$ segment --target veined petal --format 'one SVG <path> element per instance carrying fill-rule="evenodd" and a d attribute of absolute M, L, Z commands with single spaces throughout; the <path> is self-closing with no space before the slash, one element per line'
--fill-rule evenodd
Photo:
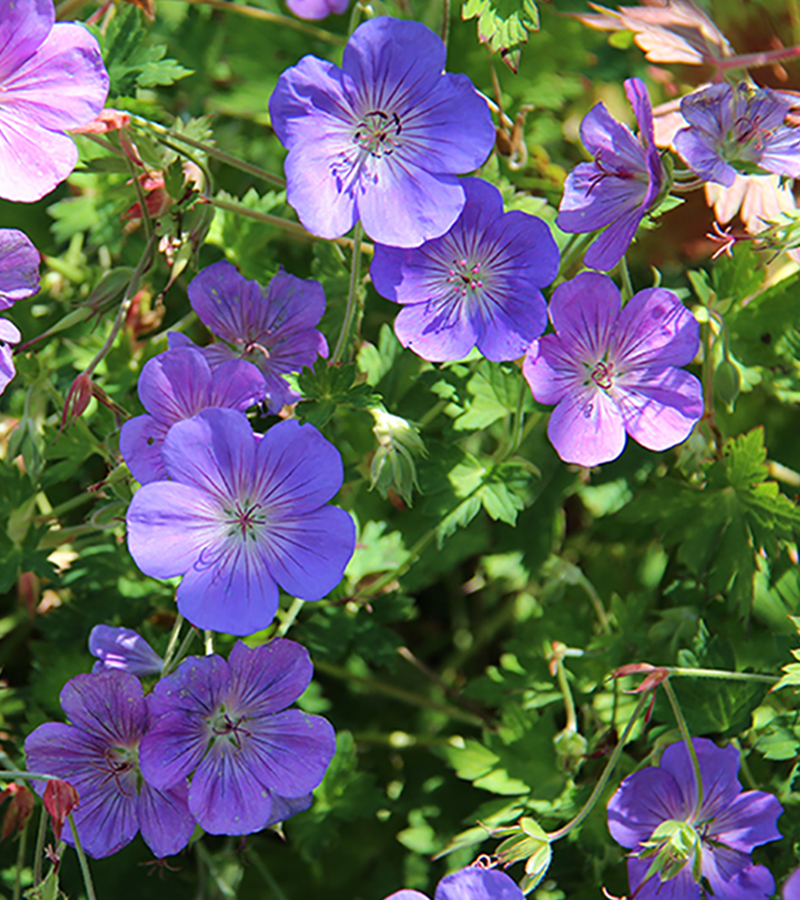
<path fill-rule="evenodd" d="M 692 362 L 699 349 L 699 325 L 695 317 L 671 291 L 659 288 L 652 288 L 636 293 L 626 305 L 619 316 L 616 330 L 609 347 L 609 355 L 619 370 L 628 372 L 639 368 L 663 366 L 682 366 Z"/>
<path fill-rule="evenodd" d="M 699 885 L 692 878 L 691 864 L 685 865 L 672 879 L 662 882 L 657 874 L 652 876 L 642 885 L 643 880 L 652 863 L 652 858 L 645 858 L 629 857 L 627 863 L 630 892 L 638 900 L 701 900 L 701 893 Z"/>
<path fill-rule="evenodd" d="M 573 279 L 558 286 L 554 291 L 549 310 L 551 320 L 566 352 L 572 354 L 576 362 L 592 365 L 602 358 L 608 348 L 620 314 L 621 300 L 619 291 L 613 281 L 606 275 L 584 272 Z"/>
<path fill-rule="evenodd" d="M 614 268 L 624 255 L 634 238 L 644 214 L 644 208 L 636 208 L 626 213 L 607 227 L 605 231 L 596 238 L 587 251 L 584 258 L 584 262 L 587 266 L 604 271 L 608 271 Z"/>
<path fill-rule="evenodd" d="M 262 830 L 269 819 L 272 805 L 270 792 L 254 778 L 248 754 L 240 751 L 226 741 L 216 741 L 195 772 L 189 791 L 189 807 L 198 824 L 209 834 L 245 835 Z"/>
<path fill-rule="evenodd" d="M 284 709 L 297 700 L 307 688 L 313 674 L 313 667 L 307 649 L 294 641 L 279 638 L 254 649 L 249 649 L 242 641 L 237 641 L 230 653 L 229 661 L 231 680 L 227 703 L 230 708 L 249 717 L 273 713 Z"/>
<path fill-rule="evenodd" d="M 261 317 L 254 316 L 250 319 L 257 330 L 257 336 L 272 344 L 283 339 L 289 335 L 312 328 L 317 325 L 325 312 L 326 304 L 324 289 L 320 283 L 312 279 L 302 279 L 286 272 L 281 268 L 270 282 L 267 294 L 267 303 L 262 305 L 264 312 Z"/>
<path fill-rule="evenodd" d="M 259 542 L 270 574 L 287 593 L 305 600 L 319 600 L 339 584 L 355 549 L 355 524 L 348 512 L 333 506 L 327 506 L 302 516 L 280 518 Z M 234 631 L 230 633 L 251 633 Z"/>
<path fill-rule="evenodd" d="M 585 115 L 580 127 L 581 140 L 588 151 L 596 158 L 601 158 L 605 170 L 621 171 L 633 175 L 647 176 L 644 146 L 634 136 L 629 128 L 612 117 L 603 103 L 598 103 Z"/>
<path fill-rule="evenodd" d="M 623 847 L 632 849 L 648 840 L 659 825 L 668 820 L 683 818 L 686 814 L 684 799 L 676 782 L 671 774 L 657 767 L 648 767 L 625 778 L 618 789 L 608 802 L 608 828 L 611 835 Z"/>
<path fill-rule="evenodd" d="M 170 425 L 180 420 L 189 418 L 209 405 L 211 378 L 211 369 L 200 350 L 186 348 L 167 351 L 149 360 L 142 369 L 138 383 L 139 398 L 147 411 L 160 421 Z"/>
<path fill-rule="evenodd" d="M 749 853 L 758 845 L 782 838 L 775 824 L 784 810 L 775 795 L 761 791 L 748 791 L 742 793 L 726 808 L 717 813 L 708 829 L 708 837 L 740 852 Z"/>
<path fill-rule="evenodd" d="M 134 675 L 118 670 L 109 670 L 96 673 L 79 675 L 69 680 L 61 691 L 60 702 L 63 710 L 74 726 L 106 742 L 108 746 L 134 746 L 143 735 L 147 722 L 147 714 L 141 683 Z"/>
<path fill-rule="evenodd" d="M 497 298 L 484 292 L 477 310 L 481 325 L 481 332 L 477 341 L 478 350 L 490 361 L 516 360 L 525 355 L 532 341 L 541 335 L 547 324 L 547 305 L 544 297 L 538 289 L 528 287 L 528 291 L 512 292 Z"/>
<path fill-rule="evenodd" d="M 741 789 L 737 774 L 740 766 L 739 751 L 732 745 L 720 749 L 711 740 L 704 738 L 693 738 L 693 744 L 699 763 L 703 785 L 703 801 L 700 820 L 707 821 L 714 818 L 734 802 Z M 666 747 L 659 766 L 673 775 L 685 798 L 687 812 L 696 806 L 696 794 L 694 768 L 688 749 L 683 741 L 678 741 Z"/>
<path fill-rule="evenodd" d="M 322 717 L 308 714 L 296 709 L 281 712 L 248 720 L 245 726 L 249 734 L 242 742 L 242 765 L 247 767 L 251 779 L 285 797 L 300 797 L 317 787 L 321 781 L 336 749 L 335 733 L 329 722 Z"/>
<path fill-rule="evenodd" d="M 703 413 L 704 407 L 702 385 L 695 376 L 680 369 L 670 367 L 666 369 L 642 372 L 630 377 L 617 380 L 611 394 L 622 413 L 627 433 L 640 444 L 650 450 L 661 451 L 677 445 L 687 438 Z"/>
<path fill-rule="evenodd" d="M 90 633 L 88 645 L 90 653 L 97 658 L 102 669 L 118 669 L 139 677 L 162 672 L 163 661 L 142 636 L 131 629 L 100 624 L 94 627 Z"/>
<path fill-rule="evenodd" d="M 254 482 L 254 493 L 261 504 L 269 509 L 270 519 L 287 516 L 294 517 L 315 511 L 334 497 L 344 481 L 341 454 L 313 425 L 300 423 L 296 420 L 288 420 L 275 425 L 265 433 L 258 446 L 255 463 L 258 474 Z"/>
<path fill-rule="evenodd" d="M 752 864 L 749 856 L 738 851 L 722 846 L 717 846 L 712 849 L 704 846 L 702 857 L 702 875 L 707 879 L 713 893 L 714 900 L 765 900 L 773 894 L 775 887 L 774 878 L 765 866 Z"/>
<path fill-rule="evenodd" d="M 599 465 L 614 460 L 622 453 L 626 441 L 624 424 L 620 410 L 604 391 L 591 384 L 582 390 L 565 396 L 559 403 L 551 415 L 548 425 L 548 436 L 562 461 L 587 466 Z"/>
<path fill-rule="evenodd" d="M 211 379 L 208 403 L 210 407 L 228 408 L 243 411 L 263 400 L 266 394 L 266 380 L 256 365 L 243 360 L 231 360 L 223 363 L 214 370 Z"/>
<path fill-rule="evenodd" d="M 478 316 L 470 312 L 466 303 L 461 299 L 447 298 L 406 305 L 397 315 L 394 325 L 395 333 L 400 343 L 424 359 L 433 362 L 462 359 L 467 356 L 477 343 L 480 325 Z"/>
<path fill-rule="evenodd" d="M 188 808 L 188 784 L 183 780 L 168 790 L 161 791 L 151 786 L 146 780 L 142 780 L 140 791 L 138 813 L 139 825 L 144 841 L 158 859 L 177 853 L 187 845 L 195 828 L 195 822 Z"/>
<path fill-rule="evenodd" d="M 230 262 L 223 260 L 204 268 L 194 277 L 189 286 L 188 293 L 192 307 L 205 326 L 218 336 L 233 343 L 246 342 L 249 338 L 251 314 L 258 315 L 261 307 L 268 304 L 262 293 L 261 287 L 256 281 L 245 279 Z"/>
<path fill-rule="evenodd" d="M 120 434 L 120 451 L 134 478 L 142 485 L 157 481 L 166 481 L 168 477 L 161 453 L 164 440 L 171 426 L 160 421 L 150 415 L 143 415 L 132 418 L 123 424 Z"/>
<path fill-rule="evenodd" d="M 130 770 L 124 777 L 110 778 L 97 790 L 80 792 L 80 802 L 72 815 L 84 850 L 90 857 L 97 859 L 112 855 L 133 840 L 139 830 L 138 817 L 138 799 L 135 770 Z M 74 845 L 70 825 L 66 822 L 62 836 L 66 843 Z"/>
<path fill-rule="evenodd" d="M 140 569 L 146 574 L 156 578 L 168 578 L 183 574 L 190 570 L 205 552 L 218 546 L 224 538 L 225 530 L 221 523 L 222 508 L 217 500 L 195 487 L 179 483 L 159 481 L 144 485 L 134 496 L 127 513 L 128 548 Z"/>
<path fill-rule="evenodd" d="M 0 105 L 0 197 L 17 202 L 33 202 L 42 198 L 70 175 L 78 161 L 78 150 L 73 140 L 66 135 L 44 129 L 21 115 L 13 108 Z"/>
<path fill-rule="evenodd" d="M 211 408 L 202 411 L 191 419 L 176 423 L 171 429 L 163 445 L 162 455 L 167 472 L 174 481 L 193 486 L 217 499 L 223 506 L 252 495 L 256 449 L 256 441 L 246 416 L 237 410 Z"/>
<path fill-rule="evenodd" d="M 434 900 L 523 900 L 523 895 L 519 886 L 506 874 L 496 869 L 484 869 L 479 866 L 469 866 L 447 876 L 440 881 L 436 890 Z"/>
<path fill-rule="evenodd" d="M 548 334 L 530 345 L 523 363 L 523 374 L 537 402 L 544 404 L 556 404 L 572 392 L 582 390 L 587 376 L 587 369 L 583 364 L 577 361 L 556 335 Z"/>
<path fill-rule="evenodd" d="M 55 10 L 51 0 L 0 0 L 0 83 L 32 56 L 52 30 L 55 20 Z"/>
<path fill-rule="evenodd" d="M 709 143 L 709 139 L 690 127 L 677 132 L 673 140 L 673 145 L 676 151 L 686 164 L 698 175 L 705 180 L 716 183 L 729 188 L 734 185 L 737 175 L 736 169 L 722 158 Z"/>
<path fill-rule="evenodd" d="M 646 86 L 640 78 L 629 78 L 624 83 L 624 88 L 628 99 L 633 109 L 641 137 L 650 145 L 654 145 L 654 129 L 652 107 Z"/>
<path fill-rule="evenodd" d="M 37 293 L 39 289 L 39 269 L 40 257 L 39 252 L 23 232 L 15 229 L 0 228 L 0 310 L 9 308 L 15 301 L 29 297 Z M 0 23 L 0 30 L 4 27 Z"/>

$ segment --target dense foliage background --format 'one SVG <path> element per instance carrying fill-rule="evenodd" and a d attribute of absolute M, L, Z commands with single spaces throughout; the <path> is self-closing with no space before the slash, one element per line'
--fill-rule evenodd
<path fill-rule="evenodd" d="M 301 374 L 299 416 L 317 425 L 343 454 L 347 479 L 338 500 L 360 525 L 357 551 L 341 586 L 324 601 L 304 606 L 289 634 L 311 650 L 317 675 L 300 706 L 325 715 L 338 731 L 338 752 L 310 810 L 287 822 L 284 835 L 270 831 L 243 839 L 202 837 L 154 878 L 142 840 L 92 866 L 99 897 L 124 900 L 150 892 L 184 898 L 379 900 L 403 885 L 431 892 L 440 876 L 497 847 L 487 831 L 529 816 L 551 831 L 566 822 L 586 800 L 634 707 L 633 679 L 609 680 L 610 673 L 629 662 L 763 674 L 762 680 L 674 676 L 672 680 L 692 733 L 742 747 L 744 786 L 775 792 L 787 810 L 778 824 L 785 838 L 754 853 L 781 881 L 800 861 L 797 773 L 800 725 L 793 688 L 769 692 L 799 642 L 791 616 L 800 616 L 799 513 L 800 286 L 797 263 L 744 242 L 712 263 L 711 213 L 698 190 L 627 254 L 634 290 L 662 281 L 692 308 L 707 306 L 724 316 L 743 386 L 734 408 L 713 402 L 716 432 L 703 425 L 679 448 L 658 455 L 630 442 L 620 460 L 592 471 L 561 463 L 546 438 L 547 410 L 534 402 L 517 366 L 475 359 L 434 366 L 401 348 L 390 327 L 397 309 L 364 281 L 360 347 L 353 361 L 330 371 L 324 363 Z M 113 348 L 95 371 L 114 408 L 93 399 L 81 416 L 61 422 L 70 386 L 108 336 L 123 288 L 148 242 L 131 165 L 116 136 L 78 138 L 82 163 L 66 184 L 35 205 L 0 203 L 0 225 L 24 229 L 44 255 L 42 292 L 8 313 L 32 347 L 16 356 L 18 376 L 0 400 L 0 740 L 10 763 L 21 767 L 23 737 L 44 721 L 62 718 L 57 695 L 68 678 L 91 669 L 87 633 L 98 622 L 135 627 L 162 653 L 175 618 L 174 586 L 143 577 L 125 549 L 124 513 L 133 488 L 118 451 L 120 415 L 142 412 L 134 387 L 144 362 L 166 348 L 166 331 L 178 328 L 202 344 L 207 335 L 189 306 L 185 288 L 198 268 L 225 258 L 264 284 L 279 268 L 323 282 L 329 305 L 321 327 L 333 346 L 342 320 L 349 278 L 349 247 L 303 234 L 279 187 L 203 151 L 207 143 L 278 177 L 284 152 L 270 128 L 267 101 L 280 73 L 308 52 L 340 62 L 350 14 L 306 26 L 270 0 L 239 8 L 223 0 L 155 0 L 150 20 L 142 2 L 113 4 L 95 26 L 111 78 L 110 106 L 171 127 L 201 144 L 198 149 L 134 118 L 135 142 L 148 169 L 165 174 L 164 208 L 157 213 L 161 244 Z M 620 119 L 632 120 L 620 85 L 634 74 L 646 79 L 656 103 L 681 95 L 710 74 L 701 67 L 649 65 L 628 32 L 595 32 L 567 13 L 587 9 L 582 0 L 551 0 L 540 5 L 540 31 L 531 31 L 516 73 L 477 39 L 476 22 L 451 7 L 447 70 L 465 73 L 513 119 L 530 104 L 523 130 L 491 157 L 479 174 L 501 187 L 508 207 L 532 212 L 553 223 L 565 174 L 585 157 L 576 131 L 583 115 L 599 99 Z M 640 722 L 603 797 L 579 831 L 558 843 L 535 900 L 579 900 L 628 891 L 623 852 L 607 834 L 603 804 L 620 780 L 679 734 L 669 706 L 660 691 L 646 728 Z M 739 53 L 800 43 L 798 0 L 713 0 L 704 6 Z M 412 439 L 406 454 L 386 444 L 379 409 L 417 424 L 424 447 Z M 440 32 L 445 9 L 441 0 L 389 1 L 389 13 L 419 19 Z M 704 356 L 692 368 L 708 387 L 723 349 L 704 315 Z M 800 64 L 759 69 L 761 84 L 800 90 Z M 207 204 L 183 188 L 187 162 L 208 173 Z M 9 896 L 14 882 L 17 844 L 0 845 L 0 877 Z M 74 855 L 67 853 L 61 885 L 72 898 L 83 892 Z M 62 15 L 86 20 L 97 4 L 65 0 Z M 257 18 L 261 8 L 285 18 Z M 255 418 L 258 431 L 276 420 Z M 224 652 L 234 641 L 216 636 Z"/>

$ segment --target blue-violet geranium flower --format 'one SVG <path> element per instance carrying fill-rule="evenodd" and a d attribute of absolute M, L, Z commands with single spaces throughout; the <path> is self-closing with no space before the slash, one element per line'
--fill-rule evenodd
<path fill-rule="evenodd" d="M 446 876 L 438 883 L 433 900 L 525 900 L 520 887 L 506 874 L 496 869 L 489 869 L 476 865 L 472 865 Z M 386 900 L 428 900 L 427 896 L 418 891 L 406 889 L 391 894 Z"/>
<path fill-rule="evenodd" d="M 625 90 L 634 111 L 639 129 L 638 140 L 627 127 L 616 121 L 601 102 L 595 105 L 583 119 L 580 132 L 584 146 L 595 157 L 593 162 L 580 164 L 568 174 L 556 223 L 564 232 L 583 233 L 606 228 L 585 253 L 584 263 L 591 268 L 608 271 L 618 263 L 635 237 L 639 224 L 656 203 L 662 190 L 665 174 L 659 152 L 655 145 L 652 109 L 645 84 L 638 77 L 624 81 Z"/>
<path fill-rule="evenodd" d="M 288 153 L 286 159 L 287 199 L 309 232 L 330 239 L 346 234 L 360 218 L 367 234 L 374 240 L 392 246 L 413 247 L 445 233 L 453 225 L 465 203 L 464 190 L 456 175 L 474 171 L 483 163 L 494 145 L 495 131 L 487 104 L 464 74 L 444 73 L 446 50 L 440 38 L 421 23 L 379 16 L 358 26 L 345 49 L 342 68 L 310 55 L 282 73 L 269 102 L 272 126 Z"/>
<path fill-rule="evenodd" d="M 130 842 L 140 830 L 146 843 L 158 858 L 176 853 L 187 845 L 195 826 L 187 804 L 188 791 L 186 779 L 177 779 L 166 789 L 157 788 L 140 774 L 137 760 L 140 742 L 148 728 L 148 713 L 140 682 L 128 672 L 109 670 L 75 677 L 66 683 L 60 697 L 62 707 L 71 724 L 47 723 L 38 727 L 25 741 L 25 753 L 29 770 L 58 777 L 69 782 L 79 793 L 79 804 L 74 813 L 74 820 L 84 851 L 95 859 L 109 856 Z M 64 829 L 63 840 L 75 844 L 68 824 Z M 37 780 L 31 783 L 41 796 L 46 782 Z"/>
<path fill-rule="evenodd" d="M 319 600 L 338 584 L 355 548 L 355 525 L 349 513 L 327 504 L 342 486 L 343 470 L 340 452 L 312 426 L 292 420 L 282 421 L 257 440 L 245 415 L 230 409 L 207 409 L 193 418 L 174 424 L 163 443 L 162 456 L 170 481 L 151 482 L 136 492 L 127 512 L 128 547 L 141 571 L 157 579 L 184 575 L 177 592 L 178 610 L 194 626 L 241 636 L 269 627 L 278 607 L 278 585 L 292 595 L 305 600 Z"/>
<path fill-rule="evenodd" d="M 557 405 L 548 423 L 548 436 L 562 460 L 590 467 L 613 460 L 623 452 L 627 434 L 649 450 L 665 450 L 685 440 L 703 413 L 702 385 L 695 376 L 677 367 L 690 363 L 699 348 L 699 325 L 689 310 L 669 290 L 654 288 L 639 292 L 621 309 L 620 291 L 607 275 L 585 272 L 555 288 L 548 313 L 556 332 L 533 342 L 523 364 L 523 373 L 537 402 Z"/>
<path fill-rule="evenodd" d="M 251 650 L 238 640 L 227 661 L 218 655 L 190 658 L 182 662 L 176 672 L 161 679 L 147 699 L 153 724 L 141 746 L 141 766 L 146 778 L 163 789 L 184 782 L 190 774 L 189 808 L 202 828 L 212 834 L 240 835 L 253 833 L 310 806 L 310 793 L 321 781 L 336 749 L 334 729 L 324 718 L 287 708 L 303 694 L 310 682 L 314 670 L 306 649 L 291 640 L 277 639 Z"/>
<path fill-rule="evenodd" d="M 24 233 L 15 229 L 0 228 L 0 311 L 8 309 L 18 300 L 30 297 L 39 291 L 39 271 L 40 255 L 34 246 Z M 22 339 L 19 330 L 10 320 L 0 319 L 0 395 L 15 375 L 12 353 L 12 347 Z M 0 38 L 4 26 L 0 24 Z M 2 159 L 0 155 L 0 170 L 2 167 Z M 0 132 L 0 143 L 3 136 Z"/>
<path fill-rule="evenodd" d="M 647 767 L 627 777 L 608 803 L 608 828 L 614 840 L 632 851 L 627 860 L 631 895 L 641 900 L 765 900 L 774 892 L 774 881 L 766 866 L 753 865 L 749 855 L 756 846 L 782 837 L 775 824 L 783 809 L 774 795 L 761 791 L 743 791 L 737 776 L 740 764 L 739 751 L 732 745 L 721 749 L 708 739 L 697 738 L 692 741 L 698 759 L 702 786 L 702 802 L 698 806 L 697 788 L 692 760 L 685 742 L 674 743 L 665 750 L 658 767 Z M 647 877 L 653 866 L 657 871 Z"/>
<path fill-rule="evenodd" d="M 416 248 L 404 249 L 377 244 L 369 274 L 378 293 L 405 306 L 395 319 L 395 331 L 400 342 L 425 359 L 435 362 L 465 358 L 475 345 L 486 358 L 493 361 L 513 360 L 523 356 L 531 341 L 543 333 L 547 322 L 546 302 L 541 292 L 557 275 L 559 252 L 549 229 L 541 219 L 521 211 L 503 212 L 502 196 L 496 187 L 476 177 L 462 181 L 467 200 L 460 217 L 447 233 Z"/>

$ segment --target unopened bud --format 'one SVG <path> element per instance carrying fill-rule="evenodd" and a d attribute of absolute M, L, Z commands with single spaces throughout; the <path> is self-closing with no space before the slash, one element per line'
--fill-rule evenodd
<path fill-rule="evenodd" d="M 83 373 L 76 377 L 68 392 L 62 415 L 59 435 L 66 425 L 70 424 L 83 414 L 88 406 L 93 393 L 91 376 Z"/>
<path fill-rule="evenodd" d="M 741 389 L 741 377 L 738 366 L 726 357 L 715 369 L 713 382 L 715 392 L 725 405 L 732 411 Z"/>
<path fill-rule="evenodd" d="M 401 496 L 407 505 L 411 505 L 414 488 L 419 488 L 414 460 L 414 456 L 427 456 L 427 451 L 416 427 L 403 418 L 391 414 L 380 408 L 374 408 L 370 410 L 375 420 L 373 431 L 380 446 L 373 456 L 370 473 L 372 490 L 377 487 L 382 496 L 387 497 L 392 489 Z"/>
<path fill-rule="evenodd" d="M 24 785 L 11 782 L 0 794 L 0 804 L 10 798 L 10 803 L 7 807 L 0 832 L 0 840 L 4 840 L 14 832 L 20 833 L 26 825 L 32 814 L 35 803 L 34 794 Z"/>
<path fill-rule="evenodd" d="M 47 783 L 43 796 L 44 805 L 51 818 L 51 824 L 56 840 L 60 840 L 64 823 L 80 801 L 78 791 L 68 782 L 57 779 L 51 779 Z"/>

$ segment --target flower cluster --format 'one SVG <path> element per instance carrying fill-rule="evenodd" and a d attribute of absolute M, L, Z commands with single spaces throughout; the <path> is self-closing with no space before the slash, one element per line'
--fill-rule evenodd
<path fill-rule="evenodd" d="M 241 835 L 260 830 L 311 806 L 310 792 L 320 783 L 336 749 L 333 729 L 325 719 L 288 708 L 307 688 L 314 671 L 306 649 L 282 638 L 252 650 L 238 641 L 227 661 L 217 655 L 185 659 L 174 673 L 163 678 L 146 698 L 132 670 L 144 675 L 141 659 L 148 654 L 158 659 L 148 645 L 132 631 L 98 626 L 93 632 L 94 654 L 115 643 L 122 648 L 109 668 L 109 653 L 104 653 L 105 669 L 70 679 L 61 693 L 61 705 L 71 724 L 47 723 L 36 729 L 24 742 L 29 769 L 66 780 L 78 791 L 79 802 L 73 817 L 85 852 L 96 858 L 112 855 L 139 833 L 159 859 L 185 848 L 196 824 L 213 834 Z M 68 828 L 63 839 L 72 844 L 75 839 Z M 46 782 L 34 783 L 41 795 Z"/>
<path fill-rule="evenodd" d="M 774 880 L 765 866 L 752 864 L 750 854 L 755 847 L 782 837 L 775 824 L 783 809 L 774 795 L 761 791 L 743 791 L 737 776 L 740 764 L 739 751 L 734 747 L 718 748 L 712 741 L 698 737 L 692 742 L 699 765 L 702 799 L 698 795 L 697 777 L 687 745 L 681 741 L 666 748 L 659 766 L 643 769 L 627 777 L 608 803 L 608 828 L 614 840 L 632 851 L 627 861 L 631 894 L 639 900 L 661 900 L 665 897 L 695 900 L 712 896 L 716 900 L 765 900 L 774 892 Z"/>

